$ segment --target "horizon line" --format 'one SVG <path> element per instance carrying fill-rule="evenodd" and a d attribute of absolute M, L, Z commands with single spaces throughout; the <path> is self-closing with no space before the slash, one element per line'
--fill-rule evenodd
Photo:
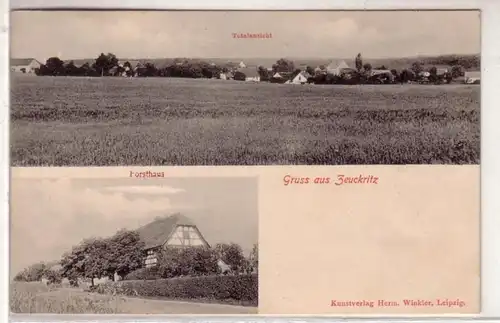
<path fill-rule="evenodd" d="M 252 57 L 222 57 L 224 56 L 216 57 L 179 56 L 157 57 L 125 57 L 115 56 L 121 60 L 125 59 L 130 60 L 148 60 L 171 59 L 193 59 L 208 60 L 212 59 L 219 60 L 223 59 L 232 60 L 255 59 L 280 59 L 313 60 L 326 60 L 339 59 L 346 60 L 354 58 L 338 57 L 327 57 L 287 56 L 260 57 L 256 56 Z M 436 57 L 457 56 L 477 56 L 481 57 L 481 53 L 448 53 L 444 54 L 426 54 L 411 56 L 398 56 L 376 57 L 363 57 L 363 60 L 400 59 L 412 59 Z M 95 60 L 96 58 L 83 57 L 81 58 L 61 58 L 56 55 L 47 57 L 47 58 L 56 57 L 64 61 L 77 60 Z M 36 57 L 16 57 L 10 56 L 9 59 L 28 59 L 30 58 L 38 60 Z M 97 55 L 104 54 L 108 54 L 108 53 L 102 52 Z"/>

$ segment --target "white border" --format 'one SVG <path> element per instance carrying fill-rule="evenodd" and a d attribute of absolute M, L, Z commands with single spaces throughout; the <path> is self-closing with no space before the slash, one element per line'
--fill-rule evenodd
<path fill-rule="evenodd" d="M 349 0 L 329 2 L 322 0 L 250 0 L 239 2 L 228 0 L 171 0 L 166 3 L 158 0 L 12 0 L 11 9 L 60 8 L 145 9 L 213 9 L 254 10 L 293 9 L 293 10 L 316 9 L 380 10 L 386 9 L 482 9 L 482 29 L 481 69 L 482 75 L 481 116 L 481 128 L 482 136 L 481 146 L 482 256 L 481 268 L 482 292 L 482 318 L 500 316 L 500 147 L 495 139 L 500 139 L 500 102 L 495 95 L 500 89 L 500 1 L 496 0 Z M 2 208 L 0 226 L 1 247 L 0 254 L 2 260 L 0 287 L 0 320 L 8 317 L 8 271 L 9 265 L 8 244 L 9 221 L 7 216 L 8 212 L 9 145 L 8 136 L 9 113 L 8 106 L 9 91 L 8 52 L 8 1 L 0 1 L 2 26 L 0 40 L 4 50 L 1 55 L 0 72 L 1 78 L 0 99 L 3 108 L 0 123 L 3 139 L 0 145 L 0 161 L 3 167 L 0 177 L 3 181 L 1 189 Z M 237 316 L 238 318 L 218 318 L 206 319 L 202 321 L 219 322 L 241 321 L 266 322 L 293 321 L 298 323 L 317 321 L 342 321 L 346 319 L 331 317 L 314 318 L 298 317 L 282 320 L 275 316 L 269 318 Z M 53 320 L 53 316 L 31 318 L 19 316 L 15 321 L 34 321 Z M 375 322 L 408 322 L 408 320 L 383 319 L 378 315 L 378 319 L 369 320 Z M 187 317 L 183 319 L 171 317 L 156 317 L 157 319 L 172 322 L 186 321 Z M 140 317 L 135 318 L 122 316 L 120 321 L 137 321 Z M 73 316 L 66 317 L 66 321 L 77 319 Z M 111 317 L 101 318 L 105 321 L 113 321 Z M 96 320 L 96 316 L 85 318 Z M 353 318 L 352 322 L 360 321 Z M 453 322 L 459 321 L 456 317 Z"/>

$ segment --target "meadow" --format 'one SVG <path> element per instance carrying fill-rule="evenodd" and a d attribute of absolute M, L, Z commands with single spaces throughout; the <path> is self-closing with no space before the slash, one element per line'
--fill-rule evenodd
<path fill-rule="evenodd" d="M 87 314 L 91 313 L 100 314 L 111 314 L 120 313 L 119 308 L 120 298 L 110 296 L 104 297 L 99 295 L 97 297 L 89 293 L 83 293 L 78 296 L 73 295 L 70 289 L 65 290 L 47 286 L 39 282 L 24 282 L 20 283 L 12 283 L 10 291 L 10 308 L 13 313 L 37 313 L 72 314 Z"/>
<path fill-rule="evenodd" d="M 198 79 L 152 78 L 98 78 L 13 76 L 11 86 L 11 165 L 16 166 L 101 166 L 124 165 L 279 165 L 289 164 L 330 165 L 361 164 L 478 164 L 480 157 L 480 87 L 476 85 L 358 85 L 354 86 L 334 85 L 293 85 Z"/>

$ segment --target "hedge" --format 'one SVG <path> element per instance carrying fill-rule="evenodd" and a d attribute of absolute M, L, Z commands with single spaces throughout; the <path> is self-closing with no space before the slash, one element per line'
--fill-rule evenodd
<path fill-rule="evenodd" d="M 251 306 L 258 306 L 258 274 L 249 274 L 251 275 L 217 276 L 181 277 L 180 278 L 149 280 L 131 280 L 105 283 L 98 286 L 97 292 L 104 294 L 117 294 L 129 296 L 157 297 L 184 300 L 197 300 L 214 301 Z"/>
<path fill-rule="evenodd" d="M 133 280 L 156 280 L 158 277 L 158 273 L 156 269 L 155 270 L 156 266 L 152 268 L 140 268 L 126 275 L 123 279 L 128 281 Z"/>

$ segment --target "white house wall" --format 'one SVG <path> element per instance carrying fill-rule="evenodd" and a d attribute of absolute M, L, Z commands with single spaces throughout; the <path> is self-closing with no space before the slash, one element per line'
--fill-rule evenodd
<path fill-rule="evenodd" d="M 178 226 L 175 230 L 166 244 L 168 246 L 202 246 L 206 244 L 203 239 L 195 228 L 191 226 Z"/>

